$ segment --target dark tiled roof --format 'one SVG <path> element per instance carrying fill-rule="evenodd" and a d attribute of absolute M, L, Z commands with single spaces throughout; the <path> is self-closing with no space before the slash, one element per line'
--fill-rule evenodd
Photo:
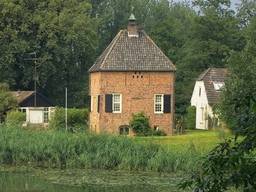
<path fill-rule="evenodd" d="M 11 93 L 17 100 L 18 104 L 22 103 L 25 99 L 29 98 L 30 96 L 34 94 L 34 91 L 11 91 Z"/>
<path fill-rule="evenodd" d="M 225 68 L 209 68 L 202 73 L 197 80 L 199 81 L 203 81 L 205 86 L 207 97 L 209 104 L 212 105 L 218 103 L 220 95 L 220 91 L 216 91 L 213 83 L 216 82 L 222 83 L 226 80 L 228 73 L 227 69 Z"/>
<path fill-rule="evenodd" d="M 94 64 L 89 70 L 89 72 L 106 71 L 175 71 L 176 69 L 173 63 L 169 59 L 152 40 L 144 31 L 140 30 L 138 37 L 128 37 L 128 33 L 127 30 L 121 30 L 112 41 L 109 45 L 104 51 L 98 58 Z"/>
<path fill-rule="evenodd" d="M 35 103 L 35 91 L 11 91 L 10 93 L 16 98 L 19 106 L 22 107 L 34 107 Z M 36 107 L 48 107 L 53 106 L 53 105 L 52 101 L 40 93 L 38 92 L 36 92 Z"/>

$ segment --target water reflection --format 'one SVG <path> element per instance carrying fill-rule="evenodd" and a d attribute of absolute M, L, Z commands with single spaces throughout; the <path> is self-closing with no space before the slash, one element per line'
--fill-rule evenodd
<path fill-rule="evenodd" d="M 177 192 L 176 184 L 170 182 L 169 184 L 162 180 L 156 181 L 155 182 L 156 178 L 139 177 L 129 178 L 126 180 L 131 181 L 134 179 L 137 181 L 131 182 L 122 182 L 122 175 L 119 182 L 118 176 L 117 178 L 113 178 L 113 175 L 103 181 L 101 177 L 96 177 L 92 178 L 89 182 L 87 177 L 82 178 L 83 182 L 76 186 L 69 186 L 70 184 L 67 180 L 66 184 L 61 175 L 57 175 L 55 179 L 46 180 L 39 177 L 26 174 L 18 173 L 0 172 L 0 191 L 3 192 L 67 192 L 128 192 L 173 192 Z M 60 177 L 61 184 L 56 183 L 57 177 Z M 73 182 L 72 185 L 76 185 Z M 142 181 L 145 180 L 145 182 Z"/>

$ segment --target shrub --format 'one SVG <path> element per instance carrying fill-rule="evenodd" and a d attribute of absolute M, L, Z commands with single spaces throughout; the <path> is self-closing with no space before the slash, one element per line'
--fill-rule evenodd
<path fill-rule="evenodd" d="M 68 125 L 67 123 L 68 131 L 74 132 L 83 131 L 87 129 L 88 125 L 88 118 L 89 114 L 87 109 L 80 109 L 70 108 L 72 109 L 68 109 L 67 113 Z M 65 109 L 63 108 L 56 108 L 54 115 L 50 121 L 49 123 L 49 127 L 52 129 L 59 130 L 65 130 Z"/>
<path fill-rule="evenodd" d="M 6 111 L 13 109 L 15 109 L 17 106 L 17 101 L 15 97 L 10 93 L 9 87 L 8 85 L 4 83 L 0 83 L 0 124 L 3 120 L 4 121 Z"/>
<path fill-rule="evenodd" d="M 185 127 L 188 129 L 195 129 L 196 123 L 196 107 L 194 106 L 189 106 L 186 111 L 187 113 L 185 117 Z"/>
<path fill-rule="evenodd" d="M 152 131 L 151 132 L 151 128 L 149 124 L 149 119 L 143 112 L 139 112 L 141 113 L 133 114 L 132 119 L 130 122 L 130 126 L 136 134 L 137 135 L 144 135 L 142 136 L 150 135 Z"/>
<path fill-rule="evenodd" d="M 22 126 L 22 125 L 26 120 L 26 114 L 18 111 L 11 111 L 7 113 L 6 123 L 7 127 L 18 127 Z"/>
<path fill-rule="evenodd" d="M 166 133 L 161 130 L 157 129 L 159 130 L 154 130 L 152 131 L 152 135 L 157 136 L 166 136 Z"/>

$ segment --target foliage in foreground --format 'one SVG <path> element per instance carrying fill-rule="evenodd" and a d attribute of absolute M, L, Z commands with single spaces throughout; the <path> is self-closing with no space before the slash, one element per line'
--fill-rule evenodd
<path fill-rule="evenodd" d="M 67 111 L 68 126 L 67 124 L 68 131 L 72 132 L 85 131 L 88 127 L 88 125 L 89 113 L 87 109 L 81 109 L 69 108 Z M 63 108 L 56 108 L 56 109 L 52 118 L 50 121 L 49 125 L 51 129 L 58 130 L 65 130 L 65 109 Z"/>
<path fill-rule="evenodd" d="M 26 120 L 26 114 L 22 112 L 18 111 L 11 111 L 7 113 L 6 124 L 6 126 L 10 127 L 15 126 L 22 126 L 22 125 Z"/>
<path fill-rule="evenodd" d="M 9 91 L 9 89 L 8 85 L 4 83 L 0 83 L 0 123 L 4 118 L 4 114 L 5 112 L 14 108 L 18 105 L 17 104 L 16 98 L 13 97 Z"/>
<path fill-rule="evenodd" d="M 190 186 L 196 190 L 194 191 L 215 192 L 217 191 L 222 192 L 232 187 L 239 189 L 240 187 L 245 192 L 251 192 L 256 191 L 256 110 L 256 31 L 256 17 L 251 19 L 251 20 L 246 32 L 247 36 L 247 45 L 243 51 L 239 53 L 234 53 L 230 61 L 229 69 L 230 71 L 230 78 L 226 83 L 221 105 L 221 116 L 232 130 L 235 135 L 234 139 L 227 140 L 219 145 L 209 153 L 197 172 L 187 181 L 183 183 L 182 187 Z"/>
<path fill-rule="evenodd" d="M 12 128 L 0 127 L 0 164 L 19 165 L 26 165 L 56 168 L 87 168 L 106 169 L 129 170 L 138 170 L 151 171 L 166 172 L 187 171 L 192 169 L 202 154 L 193 147 L 194 146 L 186 145 L 181 150 L 174 147 L 165 148 L 160 145 L 149 143 L 139 143 L 131 139 L 122 136 L 98 135 L 88 135 L 84 133 L 80 133 L 72 134 L 67 132 L 43 131 L 30 131 L 19 128 Z"/>
<path fill-rule="evenodd" d="M 196 123 L 196 107 L 194 106 L 189 106 L 186 111 L 187 113 L 185 117 L 185 125 L 186 129 L 195 129 Z"/>
<path fill-rule="evenodd" d="M 132 129 L 136 134 L 138 136 L 153 136 L 151 135 L 160 136 L 164 136 L 166 135 L 163 131 L 159 129 L 155 130 L 152 129 L 149 122 L 149 117 L 148 117 L 142 112 L 131 115 L 133 116 L 129 124 Z"/>

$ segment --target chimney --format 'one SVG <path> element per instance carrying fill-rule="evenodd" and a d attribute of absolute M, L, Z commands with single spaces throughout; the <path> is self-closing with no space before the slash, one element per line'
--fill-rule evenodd
<path fill-rule="evenodd" d="M 128 33 L 128 37 L 137 37 L 139 36 L 138 31 L 138 27 L 136 23 L 136 19 L 134 15 L 135 14 L 131 14 L 129 18 L 128 26 L 127 29 Z"/>

